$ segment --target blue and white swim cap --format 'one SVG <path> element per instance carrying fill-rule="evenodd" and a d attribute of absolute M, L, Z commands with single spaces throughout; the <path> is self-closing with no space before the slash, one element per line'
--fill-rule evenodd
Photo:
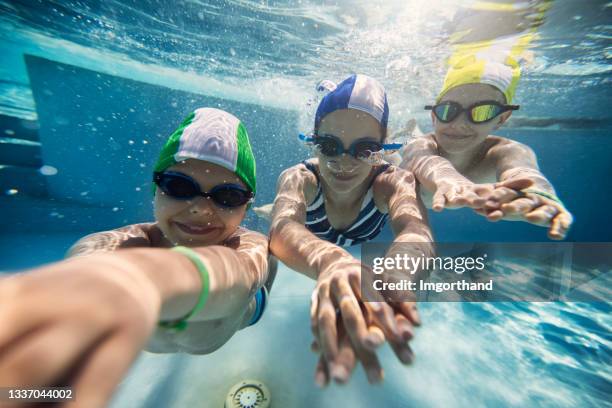
<path fill-rule="evenodd" d="M 340 109 L 355 109 L 360 110 L 369 114 L 379 122 L 383 128 L 387 129 L 389 110 L 386 92 L 383 86 L 375 79 L 366 75 L 358 74 L 354 74 L 339 84 L 321 100 L 316 112 L 314 129 L 318 129 L 321 121 L 326 115 Z"/>

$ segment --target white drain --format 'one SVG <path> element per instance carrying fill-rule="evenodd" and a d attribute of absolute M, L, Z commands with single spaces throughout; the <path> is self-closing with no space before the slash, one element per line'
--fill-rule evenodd
<path fill-rule="evenodd" d="M 257 380 L 248 379 L 235 384 L 230 390 L 227 395 L 224 407 L 227 408 L 269 408 L 271 396 L 269 389 L 261 382 Z"/>

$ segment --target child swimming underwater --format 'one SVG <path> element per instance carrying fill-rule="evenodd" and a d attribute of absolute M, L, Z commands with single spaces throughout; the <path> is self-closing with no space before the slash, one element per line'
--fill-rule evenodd
<path fill-rule="evenodd" d="M 404 158 L 401 167 L 412 171 L 425 189 L 423 197 L 426 204 L 436 211 L 440 211 L 445 207 L 471 206 L 492 221 L 503 219 L 525 221 L 548 228 L 548 238 L 559 240 L 565 237 L 572 223 L 572 216 L 558 198 L 552 185 L 540 171 L 533 151 L 526 145 L 491 133 L 503 125 L 519 106 L 511 105 L 520 74 L 519 66 L 509 59 L 507 65 L 496 62 L 481 60 L 469 55 L 450 68 L 435 105 L 425 107 L 431 110 L 434 132 L 411 142 L 403 151 Z"/>
<path fill-rule="evenodd" d="M 224 344 L 236 331 L 257 322 L 263 312 L 267 291 L 274 277 L 268 266 L 268 239 L 261 234 L 239 227 L 256 191 L 255 164 L 246 129 L 236 117 L 219 109 L 203 108 L 193 112 L 170 137 L 162 150 L 154 172 L 155 194 L 155 222 L 130 226 L 85 237 L 70 249 L 70 259 L 0 280 L 0 317 L 3 328 L 0 334 L 0 385 L 17 387 L 64 384 L 73 386 L 80 405 L 90 407 L 104 405 L 138 353 L 149 340 L 148 349 L 155 352 L 181 351 L 198 354 L 210 353 Z"/>
<path fill-rule="evenodd" d="M 330 377 L 339 382 L 346 382 L 355 365 L 355 355 L 363 363 L 369 382 L 381 381 L 383 373 L 373 349 L 386 338 L 401 361 L 408 364 L 412 359 L 412 352 L 405 342 L 412 337 L 412 326 L 419 323 L 414 302 L 398 302 L 394 304 L 382 302 L 364 302 L 359 292 L 362 264 L 342 247 L 369 241 L 379 234 L 387 219 L 391 222 L 396 242 L 410 242 L 421 253 L 432 254 L 432 237 L 423 206 L 416 193 L 414 176 L 409 172 L 374 159 L 384 150 L 390 148 L 385 142 L 389 112 L 385 90 L 379 82 L 365 75 L 352 75 L 337 86 L 321 100 L 316 113 L 313 135 L 300 137 L 316 147 L 316 157 L 298 164 L 284 171 L 278 180 L 277 193 L 272 212 L 270 235 L 270 251 L 291 268 L 318 281 L 312 296 L 311 322 L 316 345 L 324 352 L 317 369 L 316 382 L 325 385 Z"/>

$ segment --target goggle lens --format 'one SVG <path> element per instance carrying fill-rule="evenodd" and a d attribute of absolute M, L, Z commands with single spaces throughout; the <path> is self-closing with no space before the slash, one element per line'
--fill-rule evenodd
<path fill-rule="evenodd" d="M 434 106 L 434 113 L 439 120 L 443 122 L 449 122 L 453 120 L 458 116 L 461 111 L 457 105 L 453 103 L 445 103 Z"/>
<path fill-rule="evenodd" d="M 187 175 L 167 173 L 156 173 L 154 181 L 165 194 L 175 199 L 182 200 L 189 200 L 201 196 L 211 198 L 218 206 L 231 208 L 238 207 L 248 203 L 252 199 L 252 194 L 247 190 L 242 189 L 240 186 L 231 184 L 224 184 L 216 186 L 208 193 L 203 193 L 196 181 Z"/>
<path fill-rule="evenodd" d="M 470 111 L 471 117 L 474 123 L 481 123 L 489 121 L 499 115 L 502 111 L 501 106 L 492 104 L 483 104 L 485 105 L 480 105 L 473 107 Z"/>
<path fill-rule="evenodd" d="M 247 192 L 233 187 L 227 186 L 222 186 L 214 190 L 216 191 L 211 192 L 211 196 L 214 201 L 220 205 L 227 207 L 236 207 L 241 206 L 247 203 L 250 198 Z"/>
<path fill-rule="evenodd" d="M 161 190 L 166 194 L 174 198 L 181 199 L 191 199 L 197 196 L 200 190 L 194 181 L 190 181 L 189 179 L 181 177 L 169 175 L 163 175 L 158 184 Z"/>

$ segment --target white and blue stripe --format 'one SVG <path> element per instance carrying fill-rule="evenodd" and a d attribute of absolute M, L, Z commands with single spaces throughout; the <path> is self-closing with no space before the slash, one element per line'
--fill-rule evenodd
<path fill-rule="evenodd" d="M 343 231 L 335 230 L 329 222 L 326 214 L 322 189 L 321 185 L 315 165 L 305 160 L 303 164 L 316 175 L 318 184 L 316 196 L 312 203 L 308 205 L 306 213 L 306 221 L 305 226 L 318 237 L 325 240 L 341 246 L 349 246 L 359 244 L 370 240 L 376 237 L 383 228 L 389 214 L 381 213 L 377 208 L 374 200 L 371 185 L 368 190 L 364 199 L 359 213 L 354 223 Z M 386 170 L 388 165 L 380 167 L 376 176 Z"/>

